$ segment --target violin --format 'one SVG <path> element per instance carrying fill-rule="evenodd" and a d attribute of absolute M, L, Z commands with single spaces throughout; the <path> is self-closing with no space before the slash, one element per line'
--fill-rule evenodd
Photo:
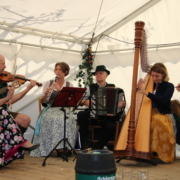
<path fill-rule="evenodd" d="M 19 85 L 20 87 L 20 85 L 25 83 L 26 81 L 30 81 L 30 79 L 26 79 L 24 76 L 20 75 L 14 75 L 6 71 L 2 71 L 4 72 L 0 74 L 0 81 L 5 82 L 11 82 L 15 81 L 15 84 Z M 38 87 L 42 86 L 42 84 L 37 82 L 36 84 Z"/>

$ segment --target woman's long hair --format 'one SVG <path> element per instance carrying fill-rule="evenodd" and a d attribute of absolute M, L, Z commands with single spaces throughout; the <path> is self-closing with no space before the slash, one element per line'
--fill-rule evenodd
<path fill-rule="evenodd" d="M 168 82 L 169 80 L 169 76 L 166 68 L 164 64 L 162 63 L 158 63 L 154 64 L 151 68 L 151 73 L 153 71 L 157 73 L 159 73 L 163 75 L 163 77 L 162 81 L 164 81 Z"/>

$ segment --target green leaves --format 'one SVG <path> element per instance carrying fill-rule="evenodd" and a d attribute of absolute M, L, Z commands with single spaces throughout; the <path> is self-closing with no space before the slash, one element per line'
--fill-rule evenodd
<path fill-rule="evenodd" d="M 88 47 L 85 51 L 84 56 L 83 54 L 82 58 L 84 61 L 83 60 L 82 64 L 79 65 L 79 69 L 81 70 L 76 76 L 75 80 L 78 81 L 78 86 L 81 87 L 86 87 L 93 83 L 93 75 L 91 74 L 91 70 L 93 69 L 92 67 L 94 55 L 92 53 L 91 47 L 89 44 Z"/>

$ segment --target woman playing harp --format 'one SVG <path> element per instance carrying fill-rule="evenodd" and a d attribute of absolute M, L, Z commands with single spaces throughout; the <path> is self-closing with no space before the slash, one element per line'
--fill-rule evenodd
<path fill-rule="evenodd" d="M 153 86 L 153 93 L 149 92 L 144 88 L 143 83 L 144 85 L 144 80 L 140 79 L 138 83 L 138 92 L 142 94 L 152 100 L 152 108 L 151 129 L 151 143 L 150 150 L 153 154 L 155 152 L 161 160 L 167 163 L 171 163 L 174 159 L 175 138 L 174 134 L 173 121 L 174 121 L 172 113 L 171 115 L 170 101 L 174 91 L 174 87 L 173 84 L 168 82 L 169 79 L 167 70 L 165 66 L 161 63 L 157 63 L 152 66 L 151 71 L 150 73 L 153 80 L 154 85 Z"/>
<path fill-rule="evenodd" d="M 174 145 L 175 141 L 174 138 L 172 122 L 169 115 L 171 111 L 169 107 L 170 105 L 170 100 L 173 94 L 174 89 L 171 83 L 166 82 L 168 77 L 167 71 L 164 65 L 162 64 L 164 71 L 158 72 L 153 68 L 157 66 L 156 63 L 151 70 L 150 74 L 145 77 L 145 81 L 141 79 L 138 85 L 138 92 L 136 86 L 137 82 L 138 62 L 140 50 L 143 50 L 141 54 L 141 64 L 142 70 L 148 72 L 149 66 L 148 67 L 146 52 L 144 44 L 146 44 L 145 32 L 143 29 L 144 23 L 139 21 L 135 23 L 136 27 L 135 40 L 135 50 L 134 63 L 133 78 L 132 87 L 131 106 L 125 120 L 120 134 L 114 151 L 115 157 L 120 158 L 130 157 L 143 159 L 150 160 L 152 156 L 150 152 L 157 152 L 160 159 L 167 163 L 172 162 L 174 157 Z M 158 125 L 161 123 L 156 124 L 153 122 L 160 122 L 165 120 L 159 119 L 158 115 L 161 115 L 161 118 L 167 117 L 166 128 L 163 128 L 163 132 L 167 132 L 168 136 L 167 143 L 162 142 L 162 136 L 166 139 L 161 133 L 158 138 L 156 135 L 159 126 L 164 126 L 164 124 Z M 167 84 L 168 88 L 162 87 L 159 94 L 159 88 L 155 94 L 154 90 L 156 89 L 156 81 L 154 78 L 154 73 L 160 76 L 159 78 L 158 87 L 160 87 L 159 83 L 162 81 L 162 85 Z M 158 112 L 158 108 L 154 109 L 155 102 L 161 108 L 165 106 L 167 111 L 162 111 Z M 164 144 L 162 148 L 158 148 L 159 142 L 160 145 Z M 167 144 L 171 147 L 168 151 L 168 155 L 166 155 L 168 149 Z M 168 98 L 166 95 L 168 89 Z M 165 74 L 166 72 L 166 78 L 164 79 Z M 146 92 L 148 94 L 142 94 Z M 154 114 L 158 114 L 157 116 Z"/>

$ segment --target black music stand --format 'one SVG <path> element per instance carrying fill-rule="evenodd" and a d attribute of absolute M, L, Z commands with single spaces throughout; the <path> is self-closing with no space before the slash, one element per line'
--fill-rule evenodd
<path fill-rule="evenodd" d="M 63 108 L 68 107 L 77 107 L 79 103 L 82 99 L 84 92 L 85 94 L 86 88 L 78 88 L 68 87 L 64 87 L 56 97 L 53 103 L 52 103 L 51 107 L 61 107 L 61 109 L 64 113 L 64 138 L 60 140 L 57 144 L 48 155 L 44 160 L 42 166 L 45 166 L 46 165 L 45 161 L 62 141 L 64 142 L 63 152 L 61 156 L 63 160 L 68 161 L 67 152 L 65 152 L 65 145 L 66 143 L 72 148 L 68 151 L 73 151 L 77 157 L 77 154 L 74 149 L 69 142 L 67 137 L 66 136 L 66 118 L 67 120 L 66 114 L 66 110 Z"/>

